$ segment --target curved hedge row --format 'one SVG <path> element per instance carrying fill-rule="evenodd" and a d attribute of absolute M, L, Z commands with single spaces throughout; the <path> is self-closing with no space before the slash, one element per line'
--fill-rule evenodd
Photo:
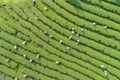
<path fill-rule="evenodd" d="M 25 0 L 24 2 L 8 2 L 0 7 L 0 78 L 3 80 L 61 80 L 107 80 L 105 79 L 112 80 L 120 80 L 120 63 L 119 65 L 120 57 L 120 52 L 119 42 L 120 38 L 119 34 L 120 30 L 119 21 L 119 11 L 120 10 L 116 11 L 119 7 L 118 3 L 111 1 L 87 0 L 89 1 L 79 0 L 36 0 L 36 4 L 29 0 Z"/>

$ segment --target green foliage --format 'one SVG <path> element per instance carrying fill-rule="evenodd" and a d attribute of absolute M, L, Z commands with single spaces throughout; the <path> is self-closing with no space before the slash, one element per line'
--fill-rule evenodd
<path fill-rule="evenodd" d="M 108 79 L 112 80 L 116 80 L 120 79 L 120 66 L 119 62 L 120 58 L 119 49 L 120 51 L 119 42 L 120 38 L 119 31 L 120 31 L 119 24 L 119 10 L 115 11 L 120 7 L 111 4 L 119 4 L 111 0 L 108 1 L 88 0 L 87 1 L 81 0 L 36 0 L 36 6 L 30 0 L 26 0 L 25 2 L 10 2 L 5 6 L 1 6 L 4 8 L 0 8 L 0 65 L 0 71 L 7 76 L 3 80 L 10 80 L 16 77 L 21 80 L 30 80 L 34 79 L 39 80 L 93 80 L 104 80 Z M 108 76 L 104 76 L 104 70 L 108 71 Z M 26 79 L 22 76 L 27 73 L 28 77 Z M 73 35 L 71 32 L 73 27 L 75 29 Z M 71 40 L 68 40 L 69 36 L 73 36 Z M 104 29 L 105 24 L 109 28 Z M 81 36 L 75 36 L 78 32 Z M 81 40 L 79 44 L 77 44 L 77 40 Z M 6 63 L 6 59 L 10 59 L 10 61 Z M 101 68 L 100 65 L 104 65 L 104 68 Z M 60 62 L 60 64 L 56 64 L 56 61 Z M 93 25 L 94 22 L 96 22 L 96 26 Z M 39 57 L 37 59 L 36 57 L 39 53 Z M 22 43 L 27 40 L 26 44 Z M 15 44 L 17 47 L 16 49 L 14 48 Z M 66 49 L 70 46 L 70 50 Z M 60 43 L 60 41 L 61 40 L 64 42 Z M 80 30 L 84 28 L 84 31 Z M 51 34 L 54 37 L 50 37 Z"/>

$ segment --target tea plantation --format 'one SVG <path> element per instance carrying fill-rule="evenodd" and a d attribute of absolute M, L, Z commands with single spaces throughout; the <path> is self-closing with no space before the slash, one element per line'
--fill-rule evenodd
<path fill-rule="evenodd" d="M 0 80 L 120 80 L 120 0 L 0 0 Z"/>

